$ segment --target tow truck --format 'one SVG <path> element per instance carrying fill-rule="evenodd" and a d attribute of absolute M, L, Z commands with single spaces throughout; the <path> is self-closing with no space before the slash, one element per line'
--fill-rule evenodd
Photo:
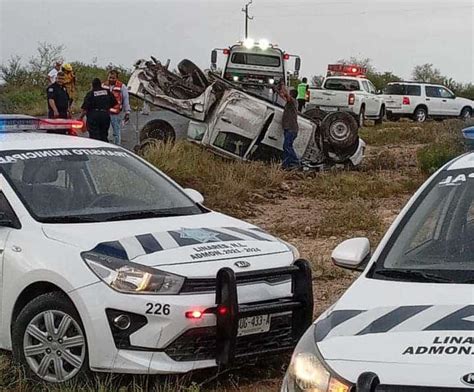
<path fill-rule="evenodd" d="M 344 111 L 352 113 L 357 117 L 359 126 L 363 127 L 365 118 L 375 120 L 376 125 L 382 123 L 385 113 L 385 102 L 382 96 L 378 95 L 375 87 L 370 80 L 366 78 L 367 69 L 358 65 L 348 64 L 329 64 L 327 71 L 327 76 L 323 82 L 321 88 L 317 87 L 310 87 L 310 97 L 308 109 L 317 107 L 326 111 Z"/>
<path fill-rule="evenodd" d="M 245 90 L 256 94 L 264 98 L 276 100 L 277 95 L 273 93 L 273 86 L 281 84 L 288 85 L 291 77 L 297 78 L 301 65 L 301 58 L 297 55 L 293 55 L 279 48 L 277 44 L 272 44 L 266 39 L 260 39 L 258 42 L 251 38 L 245 40 L 226 48 L 216 48 L 211 53 L 211 70 L 216 72 L 217 68 L 218 52 L 221 52 L 226 58 L 225 66 L 222 71 L 222 78 L 232 82 Z M 287 64 L 291 58 L 295 58 L 294 68 L 293 72 L 289 71 Z"/>

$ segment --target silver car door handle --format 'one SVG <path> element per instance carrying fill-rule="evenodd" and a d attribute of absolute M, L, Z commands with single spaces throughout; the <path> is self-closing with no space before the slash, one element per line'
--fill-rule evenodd
<path fill-rule="evenodd" d="M 268 139 L 272 140 L 277 141 L 277 138 L 273 136 L 268 136 Z"/>
<path fill-rule="evenodd" d="M 232 124 L 231 120 L 228 119 L 224 117 L 222 117 L 221 120 L 226 123 L 231 124 Z"/>
<path fill-rule="evenodd" d="M 426 101 L 430 101 L 430 98 L 426 98 Z"/>
<path fill-rule="evenodd" d="M 447 102 L 447 100 L 445 99 L 443 99 L 442 102 Z"/>

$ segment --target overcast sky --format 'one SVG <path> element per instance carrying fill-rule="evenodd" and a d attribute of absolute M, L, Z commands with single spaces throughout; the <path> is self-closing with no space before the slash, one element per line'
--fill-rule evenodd
<path fill-rule="evenodd" d="M 254 0 L 250 10 L 255 19 L 250 22 L 250 37 L 267 38 L 284 50 L 302 57 L 302 75 L 324 74 L 327 64 L 349 56 L 369 57 L 379 71 L 390 71 L 409 79 L 413 68 L 417 64 L 432 63 L 445 74 L 463 82 L 474 82 L 474 44 L 473 40 L 474 0 L 274 0 Z M 162 60 L 171 59 L 173 65 L 183 58 L 189 58 L 202 67 L 209 67 L 211 48 L 228 46 L 244 36 L 244 16 L 241 10 L 246 1 L 238 0 L 0 0 L 0 62 L 5 62 L 11 55 L 20 55 L 26 59 L 35 53 L 38 41 L 66 45 L 65 60 L 91 62 L 95 57 L 99 64 L 105 65 L 110 62 L 131 67 L 135 60 L 153 55 Z"/>

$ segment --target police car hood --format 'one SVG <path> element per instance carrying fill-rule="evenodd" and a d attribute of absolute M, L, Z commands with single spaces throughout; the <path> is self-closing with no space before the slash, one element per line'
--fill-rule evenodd
<path fill-rule="evenodd" d="M 219 268 L 223 267 L 222 262 L 227 259 L 229 266 L 238 261 L 245 261 L 251 264 L 245 269 L 247 270 L 287 266 L 293 262 L 293 253 L 286 243 L 256 227 L 244 222 L 215 212 L 198 215 L 112 222 L 57 225 L 43 225 L 43 232 L 48 238 L 76 246 L 82 252 L 93 252 L 107 256 L 112 256 L 148 266 L 170 266 L 166 270 L 173 271 L 175 266 L 185 264 L 200 265 L 196 274 L 203 276 L 213 273 L 212 262 L 219 261 Z"/>
<path fill-rule="evenodd" d="M 368 279 L 361 276 L 335 305 L 322 315 L 314 325 L 314 340 L 323 358 L 336 373 L 354 383 L 360 374 L 367 371 L 375 372 L 384 384 L 426 386 L 458 387 L 466 385 L 460 379 L 474 371 L 474 285 L 464 284 L 415 283 Z"/>

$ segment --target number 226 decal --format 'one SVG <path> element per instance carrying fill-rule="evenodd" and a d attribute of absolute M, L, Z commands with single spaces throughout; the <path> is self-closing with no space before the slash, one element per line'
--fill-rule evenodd
<path fill-rule="evenodd" d="M 146 309 L 145 313 L 147 314 L 160 315 L 166 315 L 164 316 L 170 315 L 171 310 L 170 308 L 170 304 L 151 303 L 147 303 L 146 305 Z"/>

